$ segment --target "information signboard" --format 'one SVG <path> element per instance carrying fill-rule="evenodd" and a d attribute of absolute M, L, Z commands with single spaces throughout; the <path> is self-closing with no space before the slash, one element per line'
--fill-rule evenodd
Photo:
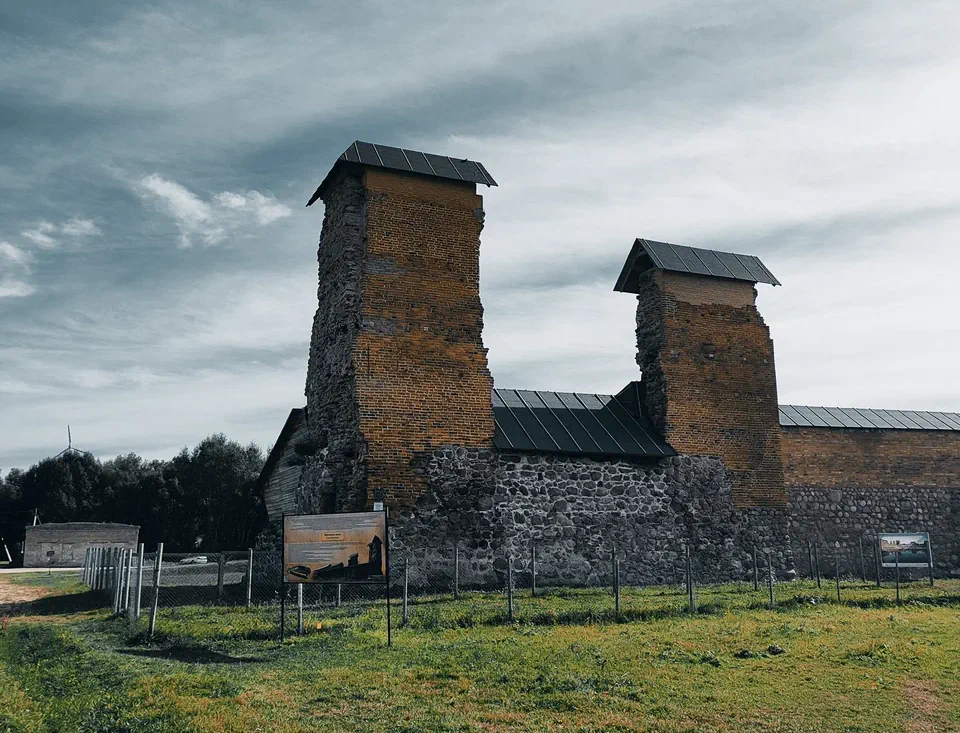
<path fill-rule="evenodd" d="M 882 566 L 886 568 L 893 568 L 898 566 L 902 568 L 923 568 L 932 567 L 932 558 L 929 537 L 929 533 L 881 533 L 878 535 L 880 546 L 880 557 Z"/>
<path fill-rule="evenodd" d="M 283 516 L 283 579 L 285 583 L 334 583 L 339 584 L 362 583 L 387 583 L 387 538 L 386 513 L 382 511 L 370 512 Z"/>

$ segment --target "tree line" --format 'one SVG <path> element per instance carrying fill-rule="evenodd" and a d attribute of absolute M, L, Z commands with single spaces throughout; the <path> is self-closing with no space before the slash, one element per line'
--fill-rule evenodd
<path fill-rule="evenodd" d="M 102 462 L 88 454 L 74 451 L 40 461 L 26 470 L 13 469 L 0 479 L 0 533 L 12 553 L 24 537 L 24 527 L 33 523 L 34 511 L 42 523 L 79 521 L 124 523 L 140 525 L 140 541 L 151 547 L 161 540 L 170 551 L 215 551 L 250 547 L 266 522 L 266 512 L 255 483 L 264 464 L 264 452 L 254 443 L 245 446 L 215 433 L 190 450 L 185 447 L 170 460 L 146 460 L 133 452 Z"/>

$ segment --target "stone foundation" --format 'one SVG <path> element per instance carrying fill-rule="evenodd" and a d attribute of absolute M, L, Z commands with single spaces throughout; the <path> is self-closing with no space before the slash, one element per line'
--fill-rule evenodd
<path fill-rule="evenodd" d="M 413 580 L 428 581 L 433 577 L 449 578 L 453 545 L 459 545 L 462 576 L 475 583 L 502 584 L 508 556 L 513 555 L 518 573 L 526 571 L 532 542 L 538 546 L 538 580 L 546 584 L 609 584 L 612 547 L 621 559 L 621 582 L 633 584 L 675 583 L 683 575 L 684 545 L 689 542 L 694 556 L 696 576 L 704 583 L 746 578 L 752 573 L 752 546 L 772 549 L 774 566 L 782 577 L 794 568 L 784 511 L 776 509 L 738 509 L 733 505 L 731 476 L 717 458 L 682 456 L 653 462 L 607 461 L 548 455 L 501 454 L 491 450 L 450 448 L 419 456 L 416 463 L 429 488 L 414 506 L 395 512 L 392 518 L 391 549 L 395 562 L 408 558 Z"/>

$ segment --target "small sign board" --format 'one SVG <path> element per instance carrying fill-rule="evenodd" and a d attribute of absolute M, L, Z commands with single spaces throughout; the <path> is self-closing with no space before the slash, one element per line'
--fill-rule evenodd
<path fill-rule="evenodd" d="M 882 566 L 886 568 L 893 568 L 898 566 L 902 568 L 923 568 L 932 567 L 932 557 L 928 533 L 882 533 L 878 534 L 880 546 L 880 557 Z"/>
<path fill-rule="evenodd" d="M 387 562 L 387 539 L 386 512 L 371 512 L 283 516 L 283 579 L 285 583 L 381 584 L 386 582 Z"/>

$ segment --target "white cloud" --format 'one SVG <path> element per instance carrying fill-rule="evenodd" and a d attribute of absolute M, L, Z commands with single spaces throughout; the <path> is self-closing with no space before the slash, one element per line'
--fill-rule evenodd
<path fill-rule="evenodd" d="M 27 282 L 13 278 L 4 276 L 0 276 L 0 298 L 15 297 L 25 297 L 35 293 L 35 288 Z"/>
<path fill-rule="evenodd" d="M 222 192 L 215 197 L 217 203 L 225 208 L 236 209 L 242 208 L 247 204 L 247 198 L 239 194 L 228 192 Z"/>
<path fill-rule="evenodd" d="M 34 259 L 32 254 L 5 241 L 0 241 L 0 259 L 4 260 L 8 263 L 27 269 Z"/>
<path fill-rule="evenodd" d="M 291 212 L 290 208 L 285 205 L 279 203 L 272 197 L 265 196 L 254 190 L 247 193 L 247 200 L 249 205 L 253 210 L 258 224 L 265 225 L 282 218 L 290 216 Z"/>
<path fill-rule="evenodd" d="M 102 232 L 93 220 L 79 217 L 73 217 L 63 225 L 60 230 L 64 235 L 75 237 L 81 237 L 97 235 Z"/>
<path fill-rule="evenodd" d="M 153 173 L 140 180 L 139 191 L 143 197 L 159 202 L 176 221 L 180 231 L 180 247 L 191 247 L 194 238 L 199 238 L 207 245 L 214 245 L 223 241 L 231 233 L 246 224 L 251 217 L 259 225 L 263 226 L 290 215 L 291 210 L 271 196 L 266 196 L 255 190 L 248 191 L 246 195 L 227 191 L 215 195 L 210 202 L 205 201 L 182 185 Z"/>
<path fill-rule="evenodd" d="M 22 231 L 22 235 L 35 244 L 43 248 L 51 248 L 56 245 L 56 241 L 50 234 L 57 231 L 57 227 L 49 221 L 41 221 L 34 229 Z"/>
<path fill-rule="evenodd" d="M 0 241 L 0 298 L 26 297 L 34 293 L 35 289 L 24 277 L 30 270 L 30 266 L 34 259 L 32 254 L 6 241 Z"/>
<path fill-rule="evenodd" d="M 179 246 L 184 247 L 192 246 L 194 237 L 200 237 L 204 244 L 213 245 L 222 241 L 226 235 L 224 229 L 215 223 L 211 207 L 190 191 L 178 183 L 163 178 L 156 174 L 152 174 L 143 178 L 140 182 L 140 194 L 160 203 L 176 221 L 180 231 Z"/>
<path fill-rule="evenodd" d="M 101 230 L 92 219 L 76 216 L 61 225 L 58 225 L 48 221 L 41 221 L 33 228 L 21 232 L 22 236 L 43 249 L 51 249 L 57 246 L 59 239 L 52 235 L 65 235 L 71 238 L 76 239 L 100 234 Z"/>

